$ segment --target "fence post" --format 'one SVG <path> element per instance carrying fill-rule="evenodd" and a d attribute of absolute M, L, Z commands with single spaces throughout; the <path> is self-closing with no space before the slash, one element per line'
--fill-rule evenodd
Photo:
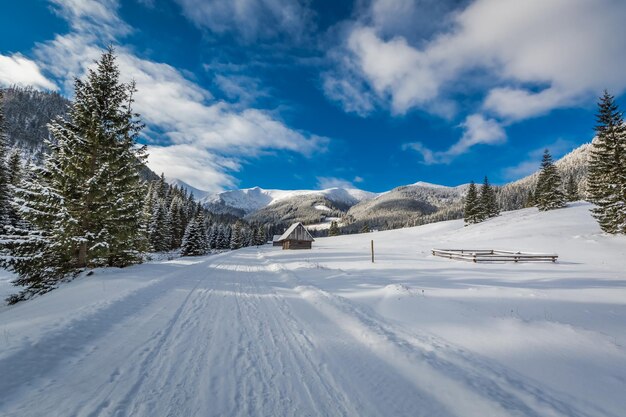
<path fill-rule="evenodd" d="M 375 241 L 371 240 L 371 262 L 374 263 L 374 242 Z"/>

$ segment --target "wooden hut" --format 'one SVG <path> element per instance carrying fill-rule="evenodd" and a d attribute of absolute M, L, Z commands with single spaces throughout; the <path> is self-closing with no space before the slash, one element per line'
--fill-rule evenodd
<path fill-rule="evenodd" d="M 281 235 L 274 235 L 272 241 L 273 246 L 282 246 L 282 243 L 280 241 Z"/>
<path fill-rule="evenodd" d="M 284 234 L 280 236 L 279 241 L 282 245 L 283 250 L 292 249 L 311 249 L 312 243 L 314 240 L 310 233 L 305 228 L 302 223 L 296 223 L 291 225 Z"/>

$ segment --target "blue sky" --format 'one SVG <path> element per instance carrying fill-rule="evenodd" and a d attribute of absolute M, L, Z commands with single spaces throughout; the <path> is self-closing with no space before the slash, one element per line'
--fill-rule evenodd
<path fill-rule="evenodd" d="M 309 189 L 349 185 L 375 192 L 419 181 L 456 185 L 487 176 L 496 184 L 526 176 L 538 166 L 542 148 L 549 147 L 557 157 L 592 138 L 596 97 L 607 87 L 622 104 L 626 81 L 626 2 L 615 0 L 368 0 L 343 1 L 238 0 L 27 0 L 5 4 L 0 19 L 0 85 L 24 84 L 72 95 L 72 77 L 81 77 L 107 44 L 116 44 L 123 77 L 138 81 L 137 108 L 147 125 L 143 141 L 150 146 L 149 167 L 202 189 L 213 191 L 242 187 Z"/>

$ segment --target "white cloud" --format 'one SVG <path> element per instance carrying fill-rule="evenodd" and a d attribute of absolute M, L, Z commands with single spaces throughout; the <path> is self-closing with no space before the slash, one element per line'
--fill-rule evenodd
<path fill-rule="evenodd" d="M 474 114 L 467 117 L 465 121 L 460 126 L 465 130 L 460 140 L 444 151 L 432 151 L 420 142 L 408 143 L 403 145 L 403 149 L 409 149 L 417 152 L 421 154 L 423 158 L 423 163 L 429 165 L 443 163 L 448 163 L 456 157 L 465 153 L 474 146 L 479 144 L 488 145 L 502 144 L 506 142 L 507 136 L 502 126 L 495 119 L 486 119 L 482 114 Z"/>
<path fill-rule="evenodd" d="M 321 176 L 323 177 L 317 177 L 317 186 L 319 189 L 340 188 L 346 188 L 350 189 L 357 188 L 353 183 L 347 180 L 341 178 L 333 177 L 327 177 Z"/>
<path fill-rule="evenodd" d="M 135 80 L 138 91 L 135 95 L 134 110 L 140 113 L 147 126 L 147 133 L 166 139 L 170 142 L 150 145 L 149 166 L 157 172 L 164 172 L 168 178 L 178 178 L 197 188 L 211 190 L 232 186 L 235 181 L 231 173 L 238 170 L 245 159 L 274 151 L 289 151 L 307 156 L 316 151 L 324 151 L 328 139 L 291 129 L 270 112 L 251 108 L 246 108 L 215 100 L 210 92 L 188 79 L 177 69 L 167 64 L 139 58 L 128 48 L 118 47 L 116 51 L 123 81 Z M 107 22 L 114 22 L 117 18 L 116 14 L 109 15 L 96 7 L 79 7 L 80 0 L 72 0 L 63 10 L 75 31 L 65 35 L 57 35 L 53 40 L 36 46 L 35 54 L 40 64 L 58 79 L 63 81 L 67 92 L 72 91 L 73 77 L 82 77 L 86 71 L 102 53 L 102 46 L 95 34 L 96 24 L 100 18 Z M 116 10 L 117 2 L 110 0 L 107 10 Z"/>
<path fill-rule="evenodd" d="M 37 63 L 29 59 L 18 53 L 8 56 L 0 55 L 0 85 L 8 86 L 13 84 L 28 85 L 38 88 L 52 90 L 56 90 L 57 86 L 43 75 Z"/>
<path fill-rule="evenodd" d="M 216 74 L 214 77 L 214 81 L 220 90 L 225 94 L 227 98 L 234 101 L 240 106 L 246 106 L 251 104 L 260 98 L 269 96 L 268 91 L 262 87 L 259 79 L 245 75 L 233 74 Z"/>
<path fill-rule="evenodd" d="M 133 30 L 127 23 L 120 19 L 116 12 L 119 7 L 118 0 L 49 0 L 55 7 L 55 11 L 70 24 L 74 31 L 83 32 L 91 32 L 104 40 L 109 41 L 113 40 L 117 35 L 124 35 L 129 33 Z"/>
<path fill-rule="evenodd" d="M 380 98 L 386 100 L 394 113 L 403 114 L 415 107 L 433 113 L 440 113 L 441 102 L 457 94 L 487 94 L 484 110 L 511 121 L 543 114 L 555 108 L 575 106 L 606 88 L 619 95 L 626 87 L 626 27 L 623 23 L 626 12 L 626 2 L 611 0 L 526 0 L 475 0 L 466 8 L 448 16 L 448 27 L 420 40 L 410 39 L 402 27 L 394 33 L 392 22 L 402 14 L 413 13 L 409 3 L 403 0 L 380 0 L 373 3 L 381 10 L 369 20 L 357 20 L 347 32 L 341 52 L 350 59 L 349 66 L 358 68 L 360 76 Z M 468 86 L 464 80 L 477 80 L 481 81 Z"/>
<path fill-rule="evenodd" d="M 501 144 L 505 142 L 507 137 L 505 132 L 501 125 L 496 121 L 492 119 L 485 119 L 484 115 L 474 114 L 467 117 L 465 121 L 461 126 L 466 130 L 461 139 L 451 147 L 447 152 L 451 157 L 465 153 L 471 147 L 478 144 Z"/>
<path fill-rule="evenodd" d="M 238 35 L 245 41 L 249 42 L 259 39 L 268 39 L 277 37 L 281 35 L 288 35 L 292 38 L 299 38 L 311 25 L 311 11 L 300 2 L 289 0 L 240 0 L 234 1 L 212 0 L 175 0 L 181 6 L 184 15 L 198 26 L 218 34 L 233 33 Z"/>
<path fill-rule="evenodd" d="M 368 91 L 366 86 L 357 78 L 344 76 L 338 76 L 333 72 L 327 72 L 322 75 L 323 90 L 326 96 L 333 101 L 338 102 L 346 112 L 356 114 L 363 117 L 371 113 L 375 108 L 377 100 L 375 96 Z"/>
<path fill-rule="evenodd" d="M 241 166 L 237 160 L 220 157 L 204 149 L 188 144 L 167 146 L 148 146 L 149 155 L 148 166 L 157 173 L 166 172 L 168 178 L 174 178 L 181 179 L 187 183 L 202 190 L 212 192 L 219 192 L 226 188 L 233 188 L 236 184 L 236 179 L 228 173 L 239 170 Z"/>

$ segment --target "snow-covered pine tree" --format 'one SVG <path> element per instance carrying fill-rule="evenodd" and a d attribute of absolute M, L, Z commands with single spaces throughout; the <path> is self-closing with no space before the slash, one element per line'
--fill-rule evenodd
<path fill-rule="evenodd" d="M 71 257 L 64 249 L 64 242 L 55 240 L 52 231 L 67 221 L 67 213 L 62 204 L 61 196 L 53 190 L 42 185 L 40 178 L 45 170 L 41 168 L 36 168 L 31 165 L 26 169 L 24 174 L 14 188 L 11 203 L 19 219 L 13 224 L 5 225 L 0 247 L 1 258 L 0 262 L 2 266 L 17 274 L 18 278 L 12 284 L 26 287 L 17 295 L 8 298 L 10 304 L 26 298 L 34 294 L 46 292 L 55 287 L 57 281 L 72 269 Z"/>
<path fill-rule="evenodd" d="M 338 225 L 336 221 L 331 221 L 331 224 L 328 232 L 328 236 L 337 236 L 341 233 L 340 232 Z"/>
<path fill-rule="evenodd" d="M 181 250 L 181 256 L 197 256 L 207 254 L 207 245 L 206 232 L 204 228 L 204 217 L 200 214 L 190 221 L 187 227 L 182 241 Z"/>
<path fill-rule="evenodd" d="M 578 188 L 578 184 L 577 184 L 573 175 L 570 175 L 566 186 L 566 198 L 568 202 L 571 202 L 579 200 Z"/>
<path fill-rule="evenodd" d="M 483 184 L 481 188 L 479 200 L 480 216 L 481 221 L 490 218 L 495 217 L 499 215 L 499 209 L 497 201 L 496 194 L 494 188 L 490 184 L 487 176 L 485 176 Z"/>
<path fill-rule="evenodd" d="M 593 216 L 597 219 L 602 230 L 608 233 L 626 233 L 626 129 L 622 113 L 615 102 L 614 97 L 605 91 L 598 104 L 597 124 L 595 128 L 597 136 L 592 143 L 592 147 L 588 162 L 588 177 L 587 190 L 590 201 L 596 204 L 596 208 L 592 209 Z"/>
<path fill-rule="evenodd" d="M 253 232 L 252 229 L 247 228 L 243 228 L 245 229 L 242 229 L 242 247 L 246 247 L 253 246 L 254 244 Z"/>
<path fill-rule="evenodd" d="M 257 236 L 256 245 L 260 246 L 266 244 L 267 240 L 266 230 L 264 226 L 260 224 L 257 228 Z"/>
<path fill-rule="evenodd" d="M 467 226 L 469 224 L 474 224 L 480 222 L 482 218 L 482 213 L 480 201 L 478 195 L 477 189 L 474 181 L 471 181 L 468 190 L 467 194 L 465 198 L 464 213 L 464 220 Z"/>
<path fill-rule="evenodd" d="M 182 245 L 182 241 L 185 231 L 185 216 L 184 203 L 179 196 L 174 196 L 169 207 L 170 231 L 171 240 L 170 241 L 170 249 L 176 249 Z"/>
<path fill-rule="evenodd" d="M 561 177 L 556 167 L 553 163 L 552 157 L 548 149 L 545 149 L 542 160 L 541 166 L 541 170 L 538 177 L 535 193 L 535 201 L 539 210 L 544 211 L 560 208 L 565 206 L 565 197 L 561 189 Z"/>
<path fill-rule="evenodd" d="M 169 212 L 165 205 L 166 204 L 164 200 L 156 199 L 148 230 L 148 239 L 153 250 L 157 252 L 163 252 L 168 251 L 171 247 L 171 224 L 169 216 Z"/>
<path fill-rule="evenodd" d="M 139 261 L 139 250 L 143 247 L 142 196 L 144 192 L 139 175 L 139 169 L 145 157 L 145 148 L 136 148 L 136 139 L 143 126 L 132 109 L 134 85 L 121 83 L 113 49 L 109 48 L 101 57 L 95 68 L 89 70 L 85 80 L 75 79 L 74 100 L 66 118 L 59 117 L 48 126 L 54 140 L 49 143 L 50 151 L 45 157 L 43 174 L 38 178 L 44 188 L 49 188 L 61 197 L 64 219 L 52 232 L 52 238 L 70 258 L 73 266 L 79 269 L 86 266 L 109 265 L 122 266 Z"/>
<path fill-rule="evenodd" d="M 218 230 L 216 242 L 216 249 L 221 250 L 226 249 L 228 248 L 230 243 L 229 238 L 229 234 L 225 225 L 221 224 L 220 224 L 218 228 Z"/>
<path fill-rule="evenodd" d="M 241 224 L 237 222 L 232 229 L 230 240 L 230 249 L 234 250 L 237 249 L 241 248 L 243 246 Z"/>
<path fill-rule="evenodd" d="M 9 205 L 10 196 L 9 191 L 9 176 L 6 165 L 7 159 L 8 146 L 5 131 L 5 124 L 3 108 L 3 92 L 0 88 L 0 230 L 4 224 L 8 223 Z"/>
<path fill-rule="evenodd" d="M 534 207 L 536 204 L 535 199 L 535 195 L 532 189 L 529 189 L 527 195 L 524 206 L 525 208 Z"/>
<path fill-rule="evenodd" d="M 224 249 L 230 249 L 230 243 L 232 238 L 233 230 L 234 227 L 230 224 L 226 224 L 224 228 L 224 238 L 225 244 Z"/>
<path fill-rule="evenodd" d="M 22 181 L 23 170 L 21 153 L 18 148 L 13 148 L 8 157 L 7 164 L 7 172 L 9 196 L 13 196 L 15 194 L 15 190 L 19 187 Z M 8 223 L 14 226 L 18 223 L 20 219 L 16 209 L 12 204 L 9 204 L 7 215 L 8 217 Z"/>
<path fill-rule="evenodd" d="M 212 250 L 217 249 L 217 237 L 218 232 L 217 225 L 216 223 L 213 223 L 210 228 L 207 236 L 208 248 Z"/>

